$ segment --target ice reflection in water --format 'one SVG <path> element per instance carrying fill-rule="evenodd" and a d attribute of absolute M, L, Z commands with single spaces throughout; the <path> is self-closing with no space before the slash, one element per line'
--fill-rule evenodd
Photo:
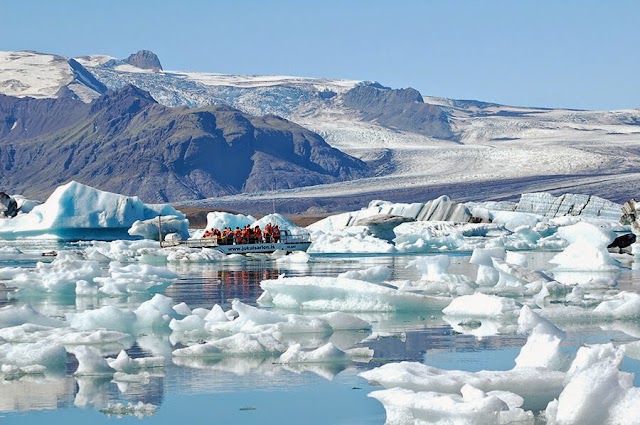
<path fill-rule="evenodd" d="M 373 389 L 356 373 L 390 361 L 417 361 L 440 367 L 467 370 L 507 370 L 513 367 L 513 361 L 526 338 L 515 334 L 514 321 L 479 320 L 475 322 L 443 316 L 439 311 L 417 314 L 361 313 L 357 315 L 373 324 L 373 333 L 339 331 L 329 336 L 308 335 L 305 346 L 313 347 L 328 341 L 343 349 L 358 346 L 371 347 L 375 353 L 371 363 L 350 363 L 276 365 L 277 358 L 171 358 L 173 346 L 168 335 L 140 335 L 127 346 L 102 347 L 102 355 L 114 357 L 124 347 L 131 357 L 164 356 L 167 360 L 164 368 L 104 377 L 89 376 L 73 377 L 77 364 L 73 356 L 69 355 L 67 370 L 55 375 L 24 376 L 4 381 L 0 387 L 0 411 L 4 412 L 7 423 L 34 423 L 43 420 L 37 411 L 48 410 L 56 413 L 47 417 L 50 422 L 66 423 L 78 408 L 90 414 L 93 422 L 105 422 L 110 419 L 99 411 L 116 403 L 134 404 L 140 402 L 162 407 L 153 414 L 157 420 L 169 419 L 179 413 L 187 403 L 193 414 L 211 417 L 211 403 L 223 393 L 232 396 L 226 411 L 220 405 L 219 418 L 244 423 L 256 423 L 249 410 L 256 409 L 262 419 L 280 415 L 280 423 L 301 423 L 284 412 L 298 412 L 291 402 L 294 393 L 308 398 L 307 403 L 340 405 L 340 420 L 349 423 L 384 423 L 384 412 L 380 404 L 365 395 Z M 392 269 L 391 280 L 419 280 L 420 272 L 408 264 L 415 256 L 356 257 L 318 256 L 309 264 L 281 264 L 259 260 L 220 264 L 172 264 L 167 266 L 180 277 L 163 292 L 177 303 L 185 302 L 191 309 L 219 304 L 227 311 L 233 298 L 254 306 L 262 291 L 259 285 L 261 280 L 287 276 L 335 276 L 343 272 L 383 265 Z M 0 304 L 6 305 L 32 304 L 36 310 L 53 317 L 63 317 L 66 313 L 95 309 L 105 305 L 132 309 L 150 297 L 137 294 L 125 298 L 75 297 L 42 294 L 23 296 L 0 290 Z M 613 322 L 605 324 L 572 323 L 562 327 L 570 333 L 565 345 L 566 352 L 571 352 L 586 341 L 597 342 L 609 341 L 628 342 L 640 338 L 640 329 L 632 322 Z M 0 258 L 0 267 L 34 267 L 37 261 L 51 261 L 38 255 L 38 251 L 66 248 L 45 243 L 16 258 L 12 256 Z M 475 278 L 477 267 L 468 263 L 469 255 L 451 255 L 449 272 Z M 639 268 L 633 267 L 608 280 L 630 290 L 637 290 Z M 555 253 L 525 253 L 531 269 L 547 270 L 549 260 Z M 330 423 L 332 418 L 321 409 L 306 416 L 305 423 Z M 638 362 L 631 360 L 624 363 L 628 370 L 638 370 Z M 567 278 L 588 277 L 568 274 Z M 304 397 L 298 404 L 305 405 Z"/>

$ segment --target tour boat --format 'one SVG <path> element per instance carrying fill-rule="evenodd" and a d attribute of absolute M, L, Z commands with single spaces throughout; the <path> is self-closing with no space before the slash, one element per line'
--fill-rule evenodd
<path fill-rule="evenodd" d="M 172 247 L 209 248 L 215 249 L 225 254 L 271 253 L 279 250 L 289 253 L 296 251 L 306 251 L 309 247 L 311 243 L 308 235 L 294 235 L 288 230 L 282 228 L 279 240 L 275 241 L 271 239 L 257 238 L 237 238 L 233 237 L 223 238 L 212 237 L 193 239 L 186 239 L 173 238 L 161 240 L 160 245 L 164 248 Z"/>

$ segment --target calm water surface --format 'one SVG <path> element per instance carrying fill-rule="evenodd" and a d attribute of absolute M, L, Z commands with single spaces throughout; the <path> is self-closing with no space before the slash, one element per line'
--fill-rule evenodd
<path fill-rule="evenodd" d="M 386 414 L 380 403 L 366 395 L 380 387 L 371 387 L 357 373 L 391 361 L 412 360 L 443 368 L 473 371 L 511 369 L 525 338 L 510 331 L 500 335 L 480 338 L 456 332 L 436 311 L 422 314 L 366 314 L 361 316 L 374 324 L 375 336 L 356 332 L 339 332 L 328 339 L 340 347 L 355 346 L 372 348 L 375 353 L 372 362 L 364 363 L 285 366 L 273 364 L 275 359 L 227 358 L 215 361 L 171 359 L 172 346 L 166 336 L 141 336 L 127 352 L 133 357 L 164 355 L 169 360 L 164 369 L 116 383 L 110 378 L 77 378 L 72 375 L 78 363 L 70 354 L 67 369 L 54 377 L 36 377 L 0 382 L 0 422 L 4 424 L 134 423 L 156 423 L 319 424 L 384 424 Z M 282 266 L 267 261 L 248 261 L 242 264 L 211 264 L 169 265 L 180 277 L 163 292 L 177 303 L 186 302 L 191 308 L 210 307 L 218 302 L 227 311 L 233 298 L 254 305 L 261 292 L 260 280 L 277 278 L 281 273 L 290 276 L 333 276 L 349 270 L 361 270 L 372 266 L 385 265 L 393 270 L 392 279 L 419 280 L 420 272 L 407 265 L 415 256 L 314 256 L 312 263 Z M 19 298 L 0 290 L 0 306 L 30 303 L 35 309 L 51 316 L 62 316 L 66 313 L 111 304 L 121 307 L 134 308 L 149 297 L 121 299 L 102 298 L 93 305 L 86 305 L 80 300 L 55 296 Z M 623 331 L 638 325 L 611 323 L 602 327 L 595 324 L 570 325 L 564 348 L 570 355 L 583 343 L 612 341 L 623 342 L 635 340 Z M 80 249 L 77 245 L 60 246 L 44 242 L 37 246 L 29 245 L 34 254 L 17 257 L 0 257 L 0 267 L 33 267 L 37 261 L 42 261 L 41 252 L 50 249 Z M 140 401 L 158 406 L 154 414 L 141 418 L 130 416 L 118 417 L 102 412 L 107 405 L 115 403 L 136 403 Z M 468 263 L 469 255 L 452 255 L 450 272 L 475 277 L 476 267 Z M 635 289 L 640 281 L 637 270 L 630 265 L 618 278 L 621 286 Z M 528 253 L 531 268 L 544 269 L 552 253 Z M 623 369 L 636 373 L 636 386 L 640 386 L 640 362 L 626 358 Z M 118 350 L 108 355 L 115 358 Z"/>

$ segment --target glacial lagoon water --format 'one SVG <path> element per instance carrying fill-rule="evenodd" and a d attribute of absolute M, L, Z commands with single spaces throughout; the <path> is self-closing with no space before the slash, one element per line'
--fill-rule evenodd
<path fill-rule="evenodd" d="M 210 361 L 171 360 L 172 345 L 166 336 L 141 335 L 127 351 L 131 357 L 164 355 L 169 360 L 164 368 L 116 382 L 110 378 L 74 377 L 77 361 L 69 354 L 67 367 L 55 376 L 34 376 L 0 382 L 0 424 L 135 423 L 143 423 L 328 424 L 384 424 L 386 415 L 381 403 L 366 394 L 381 387 L 368 384 L 358 373 L 391 362 L 406 360 L 422 362 L 435 367 L 470 371 L 511 369 L 526 337 L 515 333 L 514 328 L 504 328 L 500 334 L 478 337 L 469 332 L 454 330 L 438 311 L 419 314 L 372 313 L 359 315 L 373 324 L 374 335 L 361 332 L 338 332 L 329 339 L 338 346 L 368 347 L 374 350 L 373 359 L 367 363 L 280 365 L 269 358 L 227 358 Z M 346 271 L 384 265 L 393 269 L 392 280 L 419 280 L 420 272 L 406 265 L 416 256 L 340 256 L 317 255 L 310 263 L 280 265 L 272 261 L 252 260 L 240 263 L 174 264 L 167 265 L 180 277 L 162 292 L 178 303 L 184 302 L 191 308 L 208 308 L 217 303 L 227 310 L 233 298 L 254 306 L 261 292 L 260 281 L 280 276 L 333 276 Z M 100 298 L 94 306 L 72 296 L 15 296 L 7 291 L 0 291 L 0 306 L 30 304 L 38 311 L 53 317 L 110 304 L 123 308 L 134 308 L 150 296 L 136 296 L 125 298 Z M 568 334 L 562 349 L 572 354 L 583 344 L 613 341 L 620 343 L 636 341 L 632 334 L 640 335 L 640 325 L 634 322 L 558 324 Z M 37 261 L 48 261 L 39 254 L 52 249 L 78 249 L 77 245 L 42 242 L 19 247 L 26 255 L 0 257 L 0 267 L 34 267 Z M 636 291 L 640 284 L 640 273 L 630 260 L 617 278 L 619 286 Z M 449 272 L 474 277 L 477 269 L 468 262 L 469 255 L 452 255 Z M 154 411 L 138 415 L 109 411 L 108 407 L 118 403 L 129 405 L 139 402 L 156 406 Z M 530 268 L 544 270 L 553 253 L 527 252 Z M 634 385 L 640 387 L 640 361 L 626 358 L 621 369 L 636 373 Z M 537 410 L 545 406 L 528 406 Z M 108 355 L 115 358 L 117 350 Z"/>

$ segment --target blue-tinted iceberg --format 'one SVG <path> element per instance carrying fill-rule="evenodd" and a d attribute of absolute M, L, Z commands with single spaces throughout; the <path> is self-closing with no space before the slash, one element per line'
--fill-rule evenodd
<path fill-rule="evenodd" d="M 145 220 L 162 215 L 172 215 L 185 219 L 184 215 L 167 204 L 150 205 L 144 203 L 137 197 L 132 197 L 106 192 L 72 181 L 56 189 L 44 203 L 33 207 L 29 213 L 16 215 L 16 218 L 0 220 L 0 238 L 9 239 L 24 237 L 45 235 L 68 240 L 80 240 L 129 238 L 128 230 L 137 220 Z"/>

